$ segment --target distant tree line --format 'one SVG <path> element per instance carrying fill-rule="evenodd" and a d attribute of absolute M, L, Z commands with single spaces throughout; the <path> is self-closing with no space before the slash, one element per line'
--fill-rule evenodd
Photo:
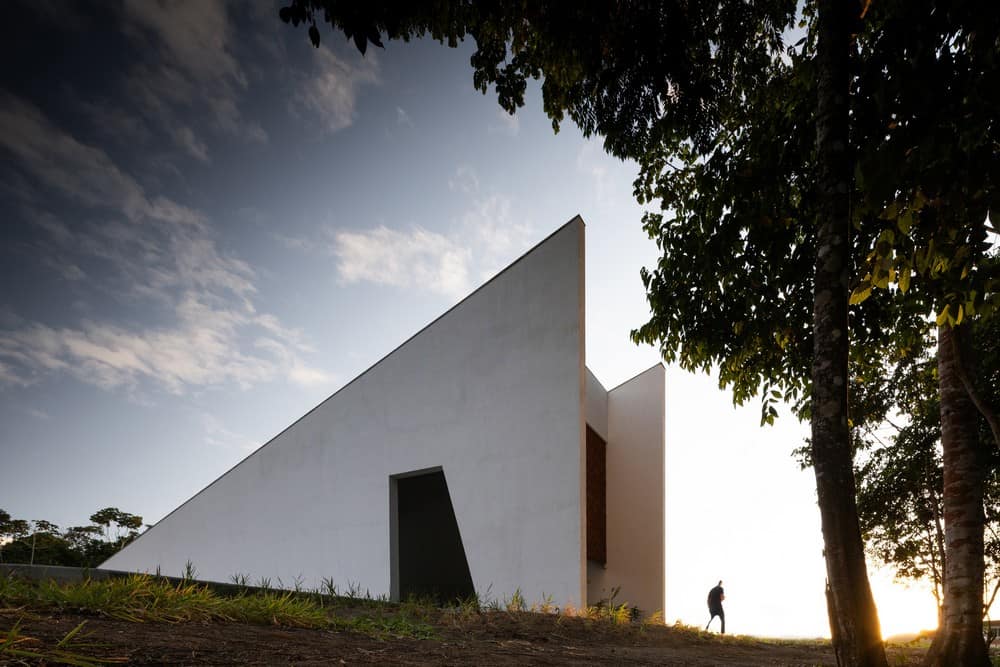
<path fill-rule="evenodd" d="M 90 516 L 91 525 L 71 527 L 63 531 L 55 524 L 46 520 L 29 520 L 14 518 L 4 510 L 0 508 L 0 563 L 51 565 L 79 567 L 96 567 L 135 539 L 141 532 L 143 525 L 141 516 L 131 514 L 114 507 L 99 510 Z"/>

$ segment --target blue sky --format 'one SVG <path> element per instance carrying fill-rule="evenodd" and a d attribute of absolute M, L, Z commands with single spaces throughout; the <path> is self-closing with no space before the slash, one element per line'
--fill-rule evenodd
<path fill-rule="evenodd" d="M 113 505 L 155 522 L 577 213 L 587 222 L 587 361 L 604 385 L 613 386 L 658 362 L 656 350 L 631 345 L 627 333 L 649 317 L 638 269 L 656 261 L 657 250 L 640 229 L 641 210 L 631 196 L 635 166 L 615 160 L 570 124 L 554 135 L 534 84 L 524 109 L 512 118 L 472 87 L 471 43 L 452 50 L 432 42 L 392 43 L 363 57 L 342 38 L 326 31 L 321 49 L 278 20 L 276 6 L 189 2 L 166 9 L 156 1 L 86 6 L 43 2 L 4 6 L 0 100 L 0 448 L 0 506 L 17 517 L 80 525 L 97 508 Z M 757 406 L 737 410 L 712 380 L 668 369 L 668 617 L 699 623 L 706 589 L 726 579 L 731 626 L 742 632 L 815 635 L 827 633 L 822 595 L 823 564 L 811 471 L 801 472 L 789 455 L 806 430 L 786 416 L 777 427 L 759 430 Z M 773 599 L 774 586 L 802 588 L 796 599 Z"/>

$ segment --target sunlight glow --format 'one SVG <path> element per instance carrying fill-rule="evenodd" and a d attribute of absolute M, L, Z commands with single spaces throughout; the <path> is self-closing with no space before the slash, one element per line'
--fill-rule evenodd
<path fill-rule="evenodd" d="M 870 570 L 870 580 L 881 623 L 883 639 L 904 634 L 915 634 L 923 630 L 934 630 L 937 625 L 935 602 L 930 585 L 923 582 L 915 583 L 893 581 L 892 571 L 886 569 Z"/>

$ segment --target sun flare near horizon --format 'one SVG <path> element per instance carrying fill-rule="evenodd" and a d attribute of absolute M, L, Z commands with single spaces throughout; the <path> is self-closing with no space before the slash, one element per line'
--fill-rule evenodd
<path fill-rule="evenodd" d="M 895 581 L 890 570 L 875 570 L 870 573 L 872 589 L 879 616 L 883 639 L 899 635 L 919 633 L 923 630 L 934 630 L 937 626 L 937 618 L 933 594 L 929 585 L 924 582 L 905 582 Z"/>

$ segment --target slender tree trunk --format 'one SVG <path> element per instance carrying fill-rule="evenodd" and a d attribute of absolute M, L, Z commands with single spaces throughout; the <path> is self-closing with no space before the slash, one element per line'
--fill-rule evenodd
<path fill-rule="evenodd" d="M 978 412 L 964 387 L 959 366 L 961 359 L 955 352 L 961 348 L 967 324 L 952 328 L 940 328 L 938 334 L 938 365 L 944 476 L 944 508 L 946 553 L 944 587 L 943 619 L 924 665 L 938 667 L 989 667 L 990 662 L 983 634 L 984 538 L 984 486 L 985 458 L 978 436 Z"/>
<path fill-rule="evenodd" d="M 848 153 L 850 27 L 852 3 L 835 0 L 821 0 L 818 4 L 818 76 L 817 153 L 819 168 L 819 211 L 815 281 L 814 328 L 814 349 L 811 408 L 812 454 L 823 533 L 829 586 L 828 604 L 833 642 L 838 664 L 844 667 L 883 667 L 887 665 L 878 617 L 869 585 L 858 518 L 848 419 L 848 292 L 850 211 L 849 194 L 853 171 Z"/>

